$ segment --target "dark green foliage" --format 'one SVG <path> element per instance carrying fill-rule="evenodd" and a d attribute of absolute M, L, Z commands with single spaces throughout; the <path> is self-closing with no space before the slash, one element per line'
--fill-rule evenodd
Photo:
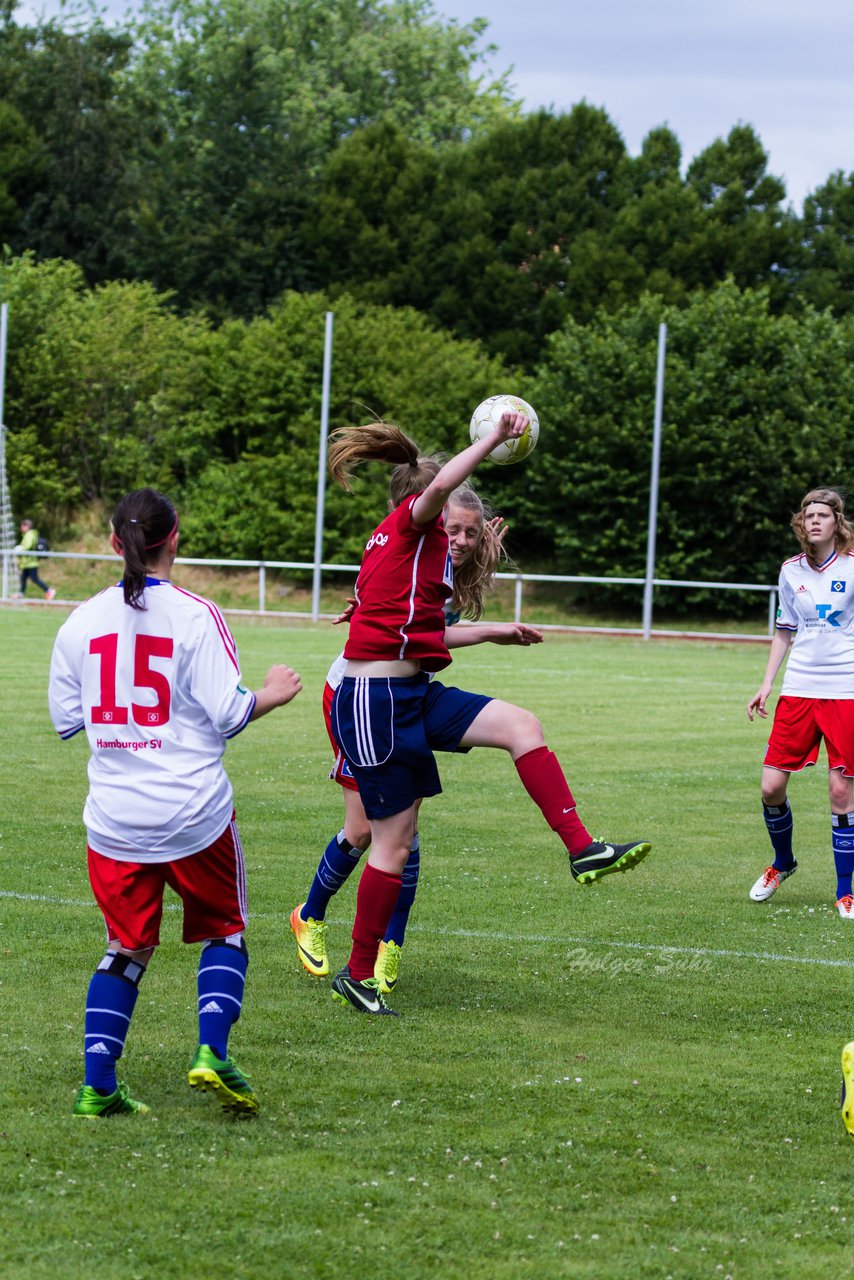
<path fill-rule="evenodd" d="M 695 288 L 712 288 L 730 274 L 743 288 L 767 283 L 777 310 L 790 300 L 800 254 L 797 219 L 781 205 L 786 193 L 781 181 L 766 173 L 767 157 L 753 129 L 740 125 L 697 157 L 682 180 L 679 142 L 667 128 L 655 129 L 645 140 L 640 157 L 632 159 L 606 113 L 583 102 L 561 117 L 543 111 L 495 125 L 484 137 L 437 153 L 410 140 L 395 126 L 363 131 L 341 145 L 324 171 L 310 221 L 317 276 L 373 301 L 416 304 L 460 336 L 480 338 L 489 348 L 531 369 L 538 363 L 545 338 L 570 317 L 587 323 L 603 305 L 613 311 L 649 291 L 683 306 Z"/>
<path fill-rule="evenodd" d="M 805 201 L 803 229 L 806 255 L 800 286 L 805 297 L 818 307 L 830 307 L 837 315 L 850 315 L 854 308 L 854 172 L 847 175 L 837 171 Z"/>
<path fill-rule="evenodd" d="M 252 322 L 232 321 L 216 329 L 196 315 L 180 319 L 148 285 L 115 284 L 91 290 L 70 264 L 10 260 L 0 274 L 0 299 L 9 301 L 12 320 L 7 408 L 9 469 L 14 503 L 55 530 L 81 504 L 111 505 L 126 489 L 153 482 L 181 500 L 186 554 L 305 561 L 313 552 L 325 311 L 335 308 L 331 427 L 382 418 L 399 422 L 428 451 L 453 452 L 465 444 L 470 411 L 485 395 L 514 390 L 534 403 L 542 422 L 540 445 L 529 462 L 510 468 L 481 467 L 476 484 L 513 526 L 513 553 L 526 571 L 636 577 L 644 573 L 657 335 L 661 319 L 669 323 L 656 576 L 682 579 L 773 582 L 781 559 L 795 548 L 787 523 L 803 491 L 816 483 L 844 484 L 854 462 L 854 331 L 849 323 L 806 308 L 799 317 L 775 314 L 767 293 L 740 289 L 731 281 L 669 309 L 650 294 L 612 314 L 603 309 L 586 326 L 569 319 L 547 343 L 537 375 L 524 378 L 474 343 L 452 339 L 413 310 L 293 293 Z M 324 550 L 326 560 L 355 562 L 368 532 L 385 511 L 388 468 L 378 465 L 357 471 L 354 496 L 328 484 Z M 730 608 L 733 601 L 700 590 L 676 596 L 677 607 Z M 627 589 L 622 600 L 637 604 L 637 589 Z"/>
<path fill-rule="evenodd" d="M 134 218 L 135 272 L 170 290 L 184 306 L 204 306 L 217 315 L 255 315 L 286 289 L 307 289 L 318 283 L 311 271 L 313 223 L 305 211 L 319 174 L 342 140 L 375 122 L 392 121 L 430 147 L 476 132 L 512 111 L 503 82 L 482 86 L 470 76 L 482 55 L 478 47 L 483 24 L 441 25 L 430 2 L 343 0 L 318 5 L 314 0 L 177 0 L 148 5 L 135 29 L 135 53 L 125 78 L 129 94 L 152 110 L 152 126 L 140 155 L 140 195 Z"/>
<path fill-rule="evenodd" d="M 601 314 L 587 327 L 571 323 L 553 337 L 531 393 L 543 423 L 539 457 L 519 476 L 529 511 L 540 510 L 540 520 L 522 540 L 528 558 L 559 564 L 563 572 L 617 576 L 644 576 L 658 324 L 664 318 L 668 328 L 656 577 L 773 583 L 781 560 L 797 548 L 787 523 L 804 490 L 816 484 L 844 485 L 854 463 L 854 332 L 825 315 L 807 310 L 801 318 L 773 315 L 767 294 L 742 291 L 729 281 L 710 294 L 697 294 L 684 309 L 665 308 L 651 295 L 611 317 Z M 703 592 L 678 597 L 683 605 L 726 604 L 721 598 Z M 500 492 L 509 503 L 514 474 Z"/>
<path fill-rule="evenodd" d="M 15 251 L 32 250 L 44 257 L 63 257 L 77 262 L 90 281 L 104 280 L 133 269 L 128 242 L 137 195 L 136 167 L 145 127 L 145 112 L 141 103 L 131 103 L 121 91 L 121 74 L 129 59 L 131 40 L 125 33 L 108 30 L 96 19 L 89 29 L 62 30 L 57 22 L 47 22 L 31 28 L 15 26 L 8 14 L 0 17 L 0 123 L 10 122 L 10 113 L 17 117 L 14 151 L 10 154 L 10 136 L 4 126 L 0 163 L 0 185 L 20 186 L 14 217 L 6 214 L 6 241 Z"/>
<path fill-rule="evenodd" d="M 331 304 L 320 295 L 287 294 L 267 315 L 249 323 L 235 320 L 215 330 L 200 316 L 177 317 L 148 284 L 113 284 L 89 290 L 76 267 L 58 262 L 38 264 L 30 257 L 8 261 L 0 273 L 0 301 L 10 302 L 10 359 L 7 406 L 9 471 L 14 505 L 40 518 L 50 516 L 53 529 L 78 506 L 95 502 L 110 507 L 127 489 L 149 483 L 173 493 L 183 504 L 186 554 L 305 560 L 313 552 L 325 311 Z M 394 418 L 428 450 L 454 451 L 465 443 L 469 415 L 477 402 L 508 379 L 502 365 L 473 343 L 463 343 L 436 331 L 415 311 L 371 307 L 344 297 L 335 302 L 332 427 L 385 417 Z M 346 560 L 359 556 L 366 534 L 385 509 L 388 469 L 379 467 L 355 482 L 360 504 L 330 486 L 325 555 Z"/>

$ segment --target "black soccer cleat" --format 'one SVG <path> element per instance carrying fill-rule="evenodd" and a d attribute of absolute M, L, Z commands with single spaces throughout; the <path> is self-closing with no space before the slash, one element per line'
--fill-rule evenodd
<path fill-rule="evenodd" d="M 596 840 L 577 855 L 570 857 L 570 868 L 574 879 L 583 884 L 591 884 L 609 874 L 616 872 L 625 872 L 644 860 L 651 850 L 651 843 L 644 841 L 620 844 Z"/>
<path fill-rule="evenodd" d="M 331 991 L 333 999 L 342 1004 L 348 1004 L 360 1012 L 372 1015 L 382 1015 L 401 1016 L 386 1004 L 377 979 L 373 977 L 360 981 L 354 979 L 350 976 L 349 967 L 344 967 L 331 982 Z"/>

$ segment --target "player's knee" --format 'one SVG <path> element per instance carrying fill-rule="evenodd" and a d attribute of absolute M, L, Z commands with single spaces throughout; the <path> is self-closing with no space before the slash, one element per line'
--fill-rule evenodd
<path fill-rule="evenodd" d="M 248 960 L 248 949 L 243 932 L 240 932 L 226 937 L 206 939 L 202 944 L 202 952 L 211 947 L 226 947 L 236 950 Z"/>
<path fill-rule="evenodd" d="M 120 950 L 116 947 L 109 947 L 98 967 L 98 972 L 107 973 L 114 977 L 127 981 L 137 987 L 145 973 L 147 965 L 155 948 L 149 948 L 137 951 Z"/>
<path fill-rule="evenodd" d="M 854 803 L 854 786 L 851 779 L 845 777 L 840 773 L 834 770 L 829 777 L 829 791 L 831 805 L 835 811 L 850 812 Z"/>
<path fill-rule="evenodd" d="M 506 720 L 509 739 L 508 747 L 514 758 L 545 745 L 544 737 L 541 723 L 536 715 L 525 709 L 515 706 L 511 708 L 512 713 Z"/>

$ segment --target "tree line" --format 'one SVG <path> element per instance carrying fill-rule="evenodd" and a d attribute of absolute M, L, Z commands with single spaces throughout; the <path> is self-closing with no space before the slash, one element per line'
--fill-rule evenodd
<path fill-rule="evenodd" d="M 132 25 L 109 29 L 85 10 L 75 25 L 16 25 L 13 0 L 0 0 L 0 298 L 11 305 L 6 417 L 13 502 L 61 537 L 80 509 L 148 482 L 181 501 L 187 554 L 300 560 L 312 557 L 324 311 L 335 310 L 332 426 L 380 416 L 396 420 L 428 449 L 459 449 L 473 405 L 495 391 L 516 390 L 537 406 L 543 427 L 537 454 L 519 468 L 483 468 L 478 484 L 511 523 L 513 552 L 527 570 L 614 576 L 643 576 L 657 329 L 669 325 L 657 573 L 664 577 L 770 582 L 791 544 L 785 528 L 793 503 L 813 483 L 843 483 L 853 461 L 854 175 L 834 174 L 795 212 L 753 129 L 740 124 L 683 168 L 679 142 L 668 128 L 654 128 L 633 158 L 605 111 L 581 102 L 567 114 L 521 113 L 506 80 L 482 77 L 483 24 L 442 23 L 427 0 L 149 0 Z M 386 473 L 369 470 L 356 480 L 356 498 L 329 490 L 325 556 L 358 559 L 366 523 L 384 508 Z M 732 608 L 732 600 L 699 591 L 672 602 L 683 608 Z"/>
<path fill-rule="evenodd" d="M 773 310 L 797 314 L 805 303 L 849 315 L 854 297 L 854 174 L 834 173 L 794 211 L 754 129 L 741 123 L 689 161 L 683 177 L 681 145 L 669 127 L 653 127 L 634 157 L 605 111 L 581 102 L 566 114 L 522 113 L 506 79 L 483 76 L 484 23 L 443 22 L 427 0 L 148 0 L 138 18 L 113 28 L 83 9 L 75 22 L 17 25 L 13 0 L 0 0 L 0 238 L 13 251 L 77 262 L 90 285 L 118 278 L 148 281 L 180 310 L 200 309 L 216 319 L 258 316 L 285 291 L 347 293 L 376 304 L 413 305 L 460 338 L 479 338 L 492 352 L 533 368 L 545 337 L 568 319 L 585 322 L 602 306 L 614 311 L 649 291 L 676 305 L 731 276 L 741 288 L 766 287 Z"/>
<path fill-rule="evenodd" d="M 504 390 L 519 391 L 536 406 L 543 424 L 537 451 L 518 467 L 481 467 L 477 487 L 510 522 L 513 553 L 527 571 L 643 577 L 658 325 L 669 325 L 656 570 L 659 577 L 771 583 L 783 556 L 794 549 L 787 518 L 803 491 L 817 483 L 844 484 L 854 465 L 854 323 L 806 306 L 798 316 L 775 312 L 769 290 L 743 290 L 731 279 L 676 306 L 651 293 L 614 311 L 600 309 L 585 323 L 569 319 L 544 342 L 541 360 L 530 373 L 491 353 L 477 340 L 456 338 L 413 308 L 381 306 L 351 296 L 288 292 L 259 317 L 214 322 L 197 312 L 180 316 L 149 283 L 115 282 L 90 288 L 77 265 L 23 255 L 0 268 L 0 297 L 9 302 L 11 343 L 7 384 L 8 464 L 15 504 L 58 533 L 72 524 L 74 512 L 95 503 L 108 505 L 129 488 L 151 482 L 180 500 L 186 554 L 292 560 L 312 559 L 325 311 L 335 315 L 331 415 L 333 426 L 381 417 L 399 422 L 428 450 L 456 451 L 465 443 L 470 413 L 482 397 Z M 387 467 L 360 469 L 352 496 L 328 486 L 324 556 L 339 561 L 359 560 L 367 525 L 386 505 Z M 673 608 L 732 608 L 733 600 L 700 590 L 674 598 Z"/>

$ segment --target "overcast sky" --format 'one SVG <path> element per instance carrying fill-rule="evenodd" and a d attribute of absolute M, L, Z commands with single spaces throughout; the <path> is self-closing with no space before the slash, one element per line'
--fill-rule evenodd
<path fill-rule="evenodd" d="M 770 156 L 769 170 L 784 179 L 790 199 L 796 206 L 834 170 L 854 171 L 854 3 L 850 0 L 440 0 L 433 0 L 438 14 L 467 23 L 479 16 L 489 20 L 488 38 L 499 47 L 491 62 L 497 72 L 513 67 L 511 81 L 527 109 L 543 106 L 564 112 L 581 99 L 604 108 L 621 132 L 631 154 L 636 154 L 647 131 L 666 122 L 680 139 L 685 163 L 740 121 L 754 126 Z M 29 0 L 16 11 L 21 23 L 36 9 L 50 15 L 59 12 L 59 0 Z M 127 0 L 104 0 L 104 14 L 119 17 L 131 6 Z"/>
<path fill-rule="evenodd" d="M 686 162 L 740 121 L 754 126 L 769 154 L 769 170 L 784 179 L 790 199 L 797 205 L 834 170 L 854 171 L 854 4 L 847 0 L 632 0 L 437 0 L 438 11 L 467 23 L 478 15 L 489 19 L 489 35 L 500 51 L 492 58 L 497 70 L 513 65 L 512 81 L 528 109 L 542 105 L 563 112 L 582 99 L 605 109 L 634 155 L 651 128 L 667 123 L 679 139 Z"/>

